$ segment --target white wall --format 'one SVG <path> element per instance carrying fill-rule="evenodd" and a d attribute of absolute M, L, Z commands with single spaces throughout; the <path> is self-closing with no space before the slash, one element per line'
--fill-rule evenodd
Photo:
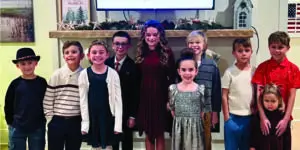
<path fill-rule="evenodd" d="M 256 64 L 258 64 L 270 58 L 269 52 L 268 49 L 268 37 L 271 33 L 279 30 L 286 31 L 287 25 L 286 27 L 287 15 L 287 0 L 254 0 L 252 1 L 254 6 L 253 11 L 253 26 L 258 29 L 259 39 L 259 49 L 260 47 L 256 60 Z M 255 37 L 252 44 L 257 45 L 257 40 Z"/>

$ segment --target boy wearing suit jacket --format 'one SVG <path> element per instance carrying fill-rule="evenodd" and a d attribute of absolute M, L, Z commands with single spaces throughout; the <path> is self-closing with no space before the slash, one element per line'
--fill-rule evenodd
<path fill-rule="evenodd" d="M 135 63 L 128 55 L 128 51 L 131 45 L 131 38 L 127 32 L 123 31 L 118 31 L 113 35 L 112 40 L 112 48 L 116 54 L 114 56 L 106 60 L 106 65 L 107 65 L 113 68 L 118 72 L 120 79 L 123 104 L 123 137 L 121 141 L 122 143 L 122 150 L 133 150 L 133 137 L 132 132 L 135 125 L 135 120 L 138 104 L 138 97 L 137 93 L 138 90 L 137 71 Z M 119 150 L 119 143 L 113 146 L 113 150 Z"/>

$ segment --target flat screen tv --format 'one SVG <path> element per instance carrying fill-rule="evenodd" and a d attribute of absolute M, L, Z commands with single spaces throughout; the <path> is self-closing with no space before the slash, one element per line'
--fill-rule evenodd
<path fill-rule="evenodd" d="M 96 6 L 97 10 L 210 10 L 214 9 L 214 6 L 215 0 L 96 0 Z"/>

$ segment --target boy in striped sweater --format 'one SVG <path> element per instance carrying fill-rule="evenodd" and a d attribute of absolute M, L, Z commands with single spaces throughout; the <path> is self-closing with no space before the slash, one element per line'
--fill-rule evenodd
<path fill-rule="evenodd" d="M 84 56 L 83 51 L 81 44 L 77 41 L 66 41 L 63 46 L 63 57 L 66 63 L 65 65 L 54 72 L 49 81 L 44 100 L 43 104 L 44 108 L 44 112 L 48 121 L 48 150 L 63 150 L 65 146 L 65 150 L 80 150 L 82 137 L 81 132 L 80 100 L 79 98 L 78 81 L 78 77 L 80 73 L 83 69 L 80 65 L 80 62 Z"/>

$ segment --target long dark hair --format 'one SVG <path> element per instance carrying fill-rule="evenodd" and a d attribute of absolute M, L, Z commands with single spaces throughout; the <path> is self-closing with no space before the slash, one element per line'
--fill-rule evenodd
<path fill-rule="evenodd" d="M 145 34 L 148 27 L 152 27 L 157 29 L 160 35 L 160 41 L 155 50 L 159 53 L 161 65 L 167 65 L 168 63 L 169 51 L 171 51 L 171 50 L 167 45 L 168 43 L 166 39 L 165 32 L 165 31 L 162 25 L 158 21 L 154 20 L 148 20 L 144 25 L 141 31 L 141 36 L 137 45 L 137 51 L 135 63 L 142 63 L 144 59 L 144 57 L 148 54 L 149 50 L 148 45 L 145 41 Z"/>

